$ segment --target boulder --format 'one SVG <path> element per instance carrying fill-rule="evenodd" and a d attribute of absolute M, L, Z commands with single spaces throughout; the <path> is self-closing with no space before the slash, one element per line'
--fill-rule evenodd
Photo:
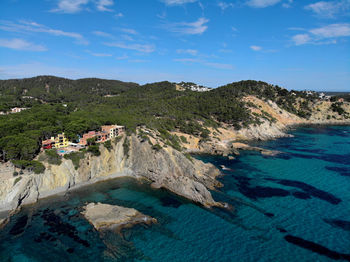
<path fill-rule="evenodd" d="M 149 225 L 158 221 L 150 216 L 145 215 L 133 208 L 128 208 L 120 206 L 100 203 L 90 203 L 85 206 L 82 215 L 93 225 L 96 230 L 113 229 L 119 231 L 123 228 L 127 227 L 131 227 L 136 224 L 145 224 Z"/>

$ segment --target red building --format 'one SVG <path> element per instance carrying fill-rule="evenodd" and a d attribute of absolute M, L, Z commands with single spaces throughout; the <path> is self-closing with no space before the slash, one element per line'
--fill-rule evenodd
<path fill-rule="evenodd" d="M 54 147 L 55 141 L 51 139 L 46 139 L 48 140 L 43 140 L 42 143 L 42 148 L 45 149 L 52 149 Z"/>

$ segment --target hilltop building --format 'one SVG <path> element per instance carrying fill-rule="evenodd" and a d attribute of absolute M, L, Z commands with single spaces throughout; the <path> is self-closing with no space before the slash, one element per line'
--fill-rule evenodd
<path fill-rule="evenodd" d="M 89 132 L 82 135 L 84 136 L 80 139 L 79 144 L 82 145 L 86 146 L 88 143 L 88 139 L 95 139 L 95 142 L 99 143 L 107 141 L 109 138 L 109 134 L 105 132 L 103 132 L 97 131 L 99 132 L 93 131 L 89 131 Z"/>
<path fill-rule="evenodd" d="M 101 131 L 90 131 L 84 134 L 79 140 L 79 144 L 72 143 L 65 137 L 64 133 L 60 134 L 59 133 L 56 137 L 52 137 L 49 139 L 42 141 L 42 149 L 50 149 L 55 148 L 60 149 L 69 147 L 67 153 L 70 150 L 77 150 L 84 147 L 88 144 L 88 139 L 94 139 L 96 143 L 102 143 L 114 138 L 122 134 L 125 130 L 125 126 L 111 125 L 106 125 L 101 127 Z M 61 151 L 66 153 L 65 150 L 61 150 Z"/>
<path fill-rule="evenodd" d="M 109 134 L 109 139 L 115 138 L 116 137 L 123 133 L 125 131 L 125 127 L 124 126 L 112 125 L 106 125 L 101 127 L 103 133 L 104 132 L 105 132 Z"/>
<path fill-rule="evenodd" d="M 90 131 L 82 135 L 84 136 L 80 139 L 79 144 L 82 145 L 86 146 L 87 144 L 87 140 L 90 139 L 94 138 L 96 139 L 95 143 L 102 143 L 106 141 L 114 138 L 120 135 L 125 131 L 125 127 L 124 126 L 112 125 L 106 125 L 101 127 L 101 131 Z"/>
<path fill-rule="evenodd" d="M 23 108 L 16 107 L 12 108 L 10 113 L 18 113 L 24 110 L 27 110 L 29 108 Z"/>
<path fill-rule="evenodd" d="M 49 139 L 42 141 L 42 148 L 44 149 L 61 148 L 67 147 L 69 145 L 69 141 L 68 140 L 65 136 L 63 132 L 62 134 L 58 134 L 57 137 L 52 137 Z"/>

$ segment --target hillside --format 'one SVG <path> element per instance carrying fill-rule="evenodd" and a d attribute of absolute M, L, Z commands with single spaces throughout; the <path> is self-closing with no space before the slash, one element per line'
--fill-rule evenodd
<path fill-rule="evenodd" d="M 74 80 L 52 76 L 37 76 L 37 77 L 21 79 L 0 80 L 0 111 L 8 109 L 15 106 L 22 107 L 31 106 L 42 103 L 75 102 L 79 102 L 83 101 L 87 102 L 91 101 L 95 97 L 101 97 L 111 95 L 116 95 L 138 86 L 136 83 L 129 83 L 116 80 L 109 80 L 93 78 L 89 78 Z"/>
<path fill-rule="evenodd" d="M 117 124 L 125 126 L 128 134 L 135 133 L 140 127 L 152 130 L 167 145 L 181 151 L 184 147 L 184 141 L 176 133 L 188 135 L 202 142 L 213 140 L 218 129 L 231 130 L 237 133 L 262 127 L 265 133 L 270 129 L 282 130 L 286 125 L 301 123 L 312 123 L 341 122 L 348 121 L 350 114 L 349 102 L 323 101 L 316 96 L 308 96 L 305 92 L 291 91 L 264 82 L 251 80 L 232 83 L 206 92 L 198 92 L 186 89 L 179 91 L 175 83 L 163 82 L 140 85 L 111 80 L 93 79 L 72 80 L 48 76 L 40 76 L 35 78 L 15 80 L 1 80 L 0 85 L 0 94 L 2 107 L 10 106 L 14 100 L 17 106 L 27 107 L 30 109 L 14 114 L 0 115 L 0 157 L 3 161 L 16 160 L 31 160 L 36 157 L 40 150 L 42 140 L 63 132 L 73 141 L 80 135 L 90 130 L 98 130 L 101 125 L 110 124 Z M 31 97 L 24 100 L 35 101 L 31 103 L 23 102 L 23 96 Z M 263 136 L 261 129 L 258 133 Z"/>

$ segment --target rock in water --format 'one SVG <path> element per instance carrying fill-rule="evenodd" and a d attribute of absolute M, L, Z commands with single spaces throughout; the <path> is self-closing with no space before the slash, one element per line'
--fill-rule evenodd
<path fill-rule="evenodd" d="M 128 208 L 120 206 L 98 203 L 90 203 L 84 207 L 84 211 L 82 213 L 87 220 L 94 226 L 96 230 L 109 229 L 114 229 L 119 230 L 126 227 L 130 227 L 136 224 L 140 224 L 140 223 L 149 225 L 158 221 L 155 218 L 145 215 L 133 208 Z"/>

